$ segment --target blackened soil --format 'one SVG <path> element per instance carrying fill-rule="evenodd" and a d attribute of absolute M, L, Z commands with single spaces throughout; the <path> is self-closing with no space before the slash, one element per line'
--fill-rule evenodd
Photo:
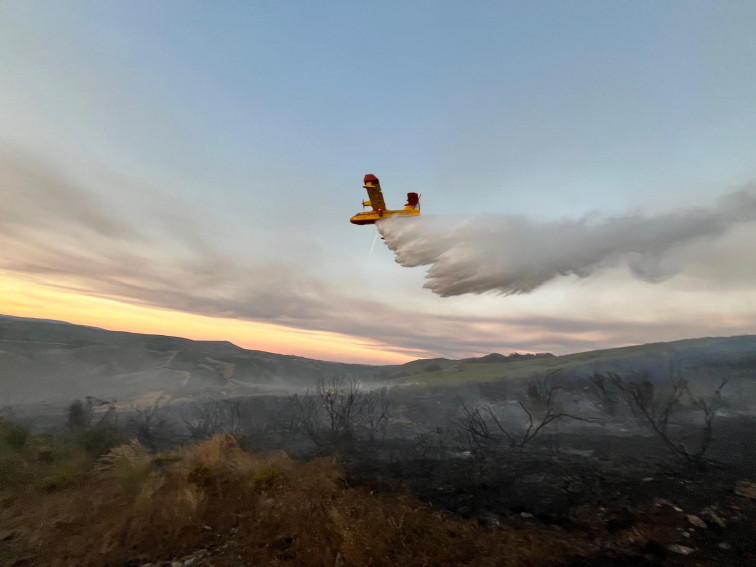
<path fill-rule="evenodd" d="M 524 529 L 536 523 L 554 526 L 586 542 L 586 549 L 595 549 L 597 543 L 602 551 L 570 559 L 563 566 L 629 565 L 756 565 L 756 501 L 734 494 L 735 483 L 743 478 L 743 468 L 735 463 L 709 463 L 703 471 L 664 457 L 653 439 L 634 439 L 624 442 L 625 451 L 616 451 L 610 458 L 571 453 L 569 448 L 555 453 L 540 449 L 522 450 L 502 449 L 481 455 L 455 455 L 446 459 L 414 457 L 409 449 L 403 451 L 393 448 L 389 459 L 356 453 L 347 460 L 352 482 L 368 485 L 380 490 L 408 490 L 423 500 L 462 516 L 476 518 L 482 525 L 503 526 Z"/>

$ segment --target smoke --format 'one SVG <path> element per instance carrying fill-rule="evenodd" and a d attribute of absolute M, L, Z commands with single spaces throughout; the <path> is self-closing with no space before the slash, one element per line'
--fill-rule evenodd
<path fill-rule="evenodd" d="M 404 267 L 429 266 L 424 287 L 443 297 L 474 293 L 497 292 L 505 295 L 528 293 L 559 276 L 574 275 L 584 278 L 604 268 L 626 263 L 635 276 L 649 282 L 660 282 L 682 270 L 670 253 L 674 249 L 701 239 L 720 236 L 737 224 L 756 220 L 756 187 L 752 184 L 743 189 L 726 195 L 709 208 L 692 208 L 655 216 L 630 215 L 606 217 L 594 215 L 579 219 L 538 222 L 523 216 L 484 216 L 464 218 L 429 216 L 412 219 L 394 217 L 377 224 L 389 249 L 395 253 L 397 262 Z"/>

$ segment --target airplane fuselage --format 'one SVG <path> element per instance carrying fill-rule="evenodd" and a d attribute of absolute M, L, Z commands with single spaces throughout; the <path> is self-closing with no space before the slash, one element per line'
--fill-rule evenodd
<path fill-rule="evenodd" d="M 393 210 L 379 211 L 367 211 L 356 214 L 350 219 L 350 223 L 358 225 L 374 224 L 379 221 L 394 216 L 420 216 L 420 209 L 413 209 L 411 210 Z"/>

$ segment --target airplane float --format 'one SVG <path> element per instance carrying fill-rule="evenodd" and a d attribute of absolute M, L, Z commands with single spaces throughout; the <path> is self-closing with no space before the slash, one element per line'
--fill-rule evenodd
<path fill-rule="evenodd" d="M 374 224 L 380 220 L 394 216 L 407 216 L 411 217 L 420 215 L 420 196 L 414 192 L 407 193 L 407 202 L 404 208 L 400 210 L 387 210 L 378 178 L 372 174 L 366 174 L 363 187 L 367 190 L 369 201 L 363 201 L 363 207 L 371 207 L 372 211 L 363 211 L 351 217 L 350 222 L 357 225 Z"/>

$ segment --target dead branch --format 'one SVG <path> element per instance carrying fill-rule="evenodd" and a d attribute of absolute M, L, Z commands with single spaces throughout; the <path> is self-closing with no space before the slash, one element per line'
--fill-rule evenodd
<path fill-rule="evenodd" d="M 611 372 L 608 376 L 612 383 L 623 395 L 632 412 L 641 424 L 647 427 L 660 438 L 673 454 L 686 461 L 699 467 L 705 464 L 705 455 L 711 443 L 716 414 L 722 403 L 722 391 L 730 379 L 723 378 L 715 391 L 709 398 L 692 396 L 687 380 L 680 378 L 670 379 L 668 391 L 663 394 L 658 392 L 653 383 L 646 379 L 634 382 L 626 380 Z M 669 430 L 669 425 L 673 417 L 683 406 L 686 399 L 693 408 L 703 412 L 703 422 L 697 447 L 693 448 L 687 446 L 682 442 L 675 442 Z"/>

